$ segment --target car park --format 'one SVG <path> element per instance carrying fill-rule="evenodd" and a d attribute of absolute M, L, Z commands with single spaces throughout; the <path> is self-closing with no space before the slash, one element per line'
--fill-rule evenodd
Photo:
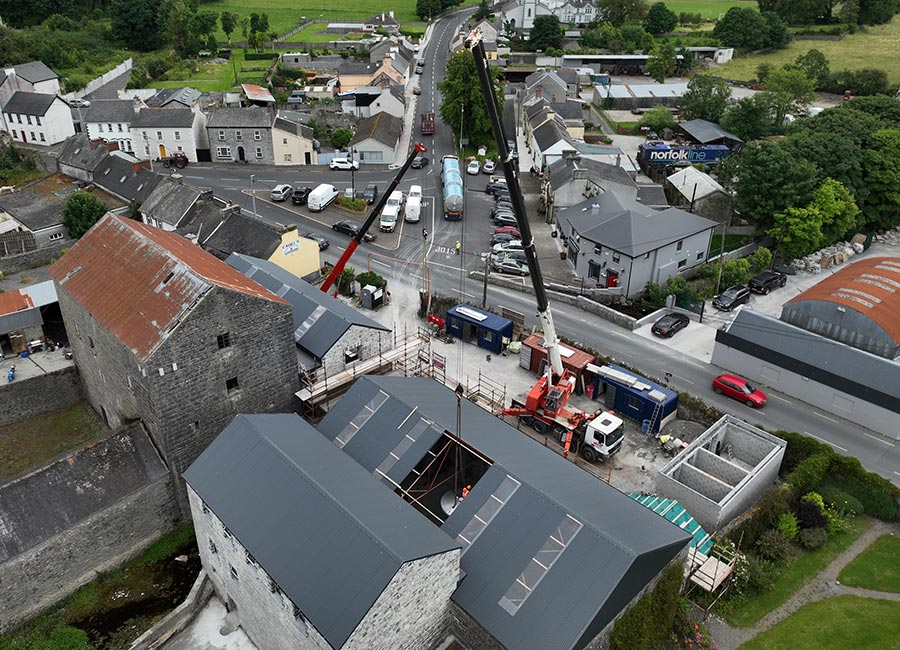
<path fill-rule="evenodd" d="M 677 313 L 668 313 L 653 324 L 651 332 L 659 336 L 668 338 L 671 337 L 680 330 L 686 328 L 690 322 L 689 317 L 683 314 Z"/>
<path fill-rule="evenodd" d="M 493 259 L 499 260 L 509 258 L 518 261 L 522 262 L 526 262 L 526 255 L 524 250 L 506 250 L 501 252 L 495 253 L 492 252 Z"/>
<path fill-rule="evenodd" d="M 363 198 L 367 204 L 374 204 L 378 196 L 379 191 L 377 185 L 373 183 L 369 183 L 363 192 Z"/>
<path fill-rule="evenodd" d="M 498 226 L 494 228 L 494 234 L 506 233 L 514 235 L 520 238 L 520 232 L 517 227 L 511 226 Z"/>
<path fill-rule="evenodd" d="M 523 276 L 523 277 L 529 275 L 529 271 L 526 264 L 523 263 L 511 258 L 505 258 L 503 259 L 496 259 L 491 262 L 492 269 L 500 273 L 505 273 Z"/>
<path fill-rule="evenodd" d="M 784 287 L 787 281 L 787 277 L 785 274 L 775 270 L 766 270 L 750 279 L 747 287 L 753 292 L 763 294 L 767 294 L 772 290 L 777 288 Z"/>
<path fill-rule="evenodd" d="M 767 400 L 766 394 L 753 386 L 750 382 L 745 379 L 735 375 L 725 373 L 717 376 L 712 383 L 713 390 L 718 394 L 722 394 L 742 402 L 752 408 L 761 408 L 766 404 Z"/>
<path fill-rule="evenodd" d="M 745 304 L 749 301 L 750 291 L 746 286 L 740 285 L 735 285 L 727 289 L 720 294 L 714 297 L 712 303 L 715 308 L 725 311 L 730 311 L 741 304 Z"/>
<path fill-rule="evenodd" d="M 503 212 L 493 216 L 493 221 L 495 225 L 500 226 L 518 226 L 518 222 L 515 216 L 511 213 L 507 213 Z"/>
<path fill-rule="evenodd" d="M 482 168 L 482 172 L 486 174 L 493 174 L 496 168 L 496 164 L 493 160 L 489 159 L 484 161 Z"/>
<path fill-rule="evenodd" d="M 317 233 L 309 232 L 301 234 L 301 238 L 302 237 L 316 241 L 320 250 L 326 250 L 330 245 L 329 241 L 323 236 Z"/>
<path fill-rule="evenodd" d="M 492 236 L 491 241 L 491 245 L 495 247 L 498 245 L 504 245 L 510 242 L 515 241 L 520 241 L 516 236 L 506 233 L 500 233 Z"/>
<path fill-rule="evenodd" d="M 270 195 L 271 200 L 277 202 L 281 202 L 292 196 L 293 190 L 292 186 L 288 184 L 279 184 L 272 189 Z"/>
<path fill-rule="evenodd" d="M 329 168 L 332 170 L 359 170 L 359 163 L 360 162 L 346 158 L 334 158 L 329 163 Z"/>
<path fill-rule="evenodd" d="M 524 246 L 522 241 L 518 239 L 510 239 L 509 241 L 502 243 L 498 243 L 494 244 L 492 249 L 494 253 L 501 253 L 516 250 L 523 250 Z"/>
<path fill-rule="evenodd" d="M 323 183 L 314 188 L 307 196 L 307 206 L 310 211 L 314 212 L 318 212 L 322 211 L 336 199 L 338 195 L 338 191 L 332 184 Z"/>
<path fill-rule="evenodd" d="M 505 179 L 496 179 L 492 178 L 486 186 L 485 191 L 488 194 L 493 194 L 500 190 L 507 190 L 507 184 Z"/>
<path fill-rule="evenodd" d="M 475 175 L 479 174 L 480 170 L 480 163 L 476 160 L 471 160 L 467 165 L 466 169 L 466 173 L 470 175 Z"/>
<path fill-rule="evenodd" d="M 355 237 L 357 233 L 361 230 L 362 226 L 360 223 L 352 220 L 341 220 L 332 225 L 333 230 L 346 234 L 352 237 Z M 364 241 L 374 241 L 376 237 L 372 233 L 367 233 L 364 237 Z"/>
<path fill-rule="evenodd" d="M 308 187 L 303 187 L 301 188 L 294 188 L 291 198 L 292 202 L 297 205 L 304 205 L 307 203 L 307 199 L 312 189 Z"/>
<path fill-rule="evenodd" d="M 411 162 L 411 168 L 418 169 L 423 168 L 428 165 L 430 161 L 428 157 L 422 156 L 418 156 Z"/>

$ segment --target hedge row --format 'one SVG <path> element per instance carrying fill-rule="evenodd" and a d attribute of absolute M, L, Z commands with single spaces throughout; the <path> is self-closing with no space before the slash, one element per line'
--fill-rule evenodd
<path fill-rule="evenodd" d="M 244 52 L 244 60 L 268 60 L 270 61 L 275 59 L 277 55 L 272 53 L 258 52 Z"/>
<path fill-rule="evenodd" d="M 610 637 L 610 650 L 654 650 L 663 646 L 669 639 L 678 609 L 678 600 L 683 578 L 681 563 L 673 563 L 666 568 L 655 588 L 645 594 L 615 622 Z"/>

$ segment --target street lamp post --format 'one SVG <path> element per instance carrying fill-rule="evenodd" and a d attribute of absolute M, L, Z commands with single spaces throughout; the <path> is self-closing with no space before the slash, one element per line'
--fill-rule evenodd
<path fill-rule="evenodd" d="M 349 150 L 350 161 L 351 165 L 350 169 L 351 173 L 351 186 L 352 198 L 355 199 L 356 198 L 355 189 L 355 166 L 354 164 L 355 160 L 354 156 L 357 152 L 352 146 Z"/>
<path fill-rule="evenodd" d="M 253 214 L 255 218 L 258 218 L 257 215 L 255 197 L 254 182 L 255 178 L 255 174 L 250 174 L 250 185 L 252 202 Z"/>

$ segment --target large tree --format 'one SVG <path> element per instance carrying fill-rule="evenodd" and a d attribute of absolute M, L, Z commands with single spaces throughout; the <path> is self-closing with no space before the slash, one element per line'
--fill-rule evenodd
<path fill-rule="evenodd" d="M 869 193 L 862 210 L 867 222 L 879 228 L 893 228 L 900 225 L 900 129 L 884 129 L 871 134 L 865 172 Z"/>
<path fill-rule="evenodd" d="M 802 70 L 806 76 L 814 80 L 817 88 L 822 88 L 828 80 L 830 74 L 829 61 L 821 51 L 816 49 L 810 49 L 804 54 L 797 57 L 792 67 Z"/>
<path fill-rule="evenodd" d="M 627 23 L 640 22 L 646 16 L 648 9 L 646 0 L 598 0 L 597 3 L 598 14 L 604 17 L 605 20 L 618 27 Z"/>
<path fill-rule="evenodd" d="M 793 206 L 805 206 L 809 201 L 816 184 L 816 169 L 811 163 L 793 156 L 787 147 L 768 141 L 759 141 L 746 144 L 736 168 L 737 181 L 735 185 L 735 206 L 743 215 L 752 219 L 763 228 L 771 227 L 773 215 Z"/>
<path fill-rule="evenodd" d="M 162 44 L 163 24 L 158 0 L 111 0 L 107 13 L 110 18 L 110 24 L 112 31 L 118 39 L 132 47 L 145 52 L 159 48 Z"/>
<path fill-rule="evenodd" d="M 897 0 L 859 0 L 858 22 L 862 25 L 872 25 L 890 22 L 893 17 L 898 11 L 898 4 Z"/>
<path fill-rule="evenodd" d="M 667 6 L 664 2 L 655 2 L 649 9 L 644 23 L 644 27 L 650 34 L 657 35 L 672 31 L 678 25 L 678 16 L 672 11 Z"/>
<path fill-rule="evenodd" d="M 222 11 L 220 17 L 220 21 L 223 32 L 224 32 L 229 43 L 231 43 L 231 36 L 238 24 L 238 15 L 229 11 Z"/>
<path fill-rule="evenodd" d="M 686 119 L 702 119 L 718 123 L 728 105 L 732 92 L 728 84 L 723 80 L 706 73 L 701 73 L 692 77 L 688 84 L 688 89 L 679 103 Z"/>
<path fill-rule="evenodd" d="M 748 50 L 759 49 L 766 46 L 766 24 L 761 14 L 753 9 L 747 8 L 731 7 L 716 24 L 713 30 L 713 35 L 725 46 Z"/>
<path fill-rule="evenodd" d="M 855 231 L 863 225 L 864 219 L 852 195 L 844 185 L 838 181 L 828 178 L 816 190 L 810 206 L 818 210 L 821 216 L 821 245 L 826 246 L 841 240 L 844 236 Z"/>
<path fill-rule="evenodd" d="M 773 110 L 773 114 L 776 127 L 782 127 L 788 114 L 795 118 L 804 117 L 807 113 L 810 105 L 815 98 L 815 81 L 807 76 L 802 70 L 796 69 L 781 68 L 772 71 L 767 78 L 765 92 L 770 99 Z"/>
<path fill-rule="evenodd" d="M 470 140 L 476 140 L 480 143 L 493 142 L 493 135 L 489 118 L 471 52 L 465 49 L 454 53 L 447 62 L 445 79 L 437 85 L 443 97 L 439 112 L 442 120 L 456 135 L 460 133 L 460 126 L 462 120 L 462 136 Z M 502 90 L 496 82 L 500 72 L 495 66 L 487 66 L 495 79 L 494 83 L 498 106 L 503 106 Z"/>
<path fill-rule="evenodd" d="M 813 207 L 790 207 L 774 215 L 773 225 L 765 232 L 776 241 L 776 248 L 783 260 L 790 260 L 802 257 L 814 252 L 820 248 L 821 237 L 822 217 L 818 210 Z"/>
<path fill-rule="evenodd" d="M 874 96 L 870 97 L 856 97 L 850 102 L 845 102 L 841 108 L 861 112 L 876 117 L 882 125 L 892 128 L 900 128 L 900 101 L 891 97 L 883 96 Z"/>
<path fill-rule="evenodd" d="M 441 0 L 417 0 L 416 5 L 416 15 L 423 21 L 427 20 L 441 13 L 443 9 Z"/>
<path fill-rule="evenodd" d="M 661 40 L 650 52 L 650 56 L 647 62 L 645 69 L 653 79 L 660 83 L 664 83 L 666 78 L 674 73 L 677 67 L 677 56 L 674 44 L 668 40 Z"/>
<path fill-rule="evenodd" d="M 536 17 L 529 33 L 529 44 L 532 50 L 546 50 L 550 48 L 561 49 L 564 33 L 564 31 L 557 16 L 553 15 L 542 15 Z"/>
<path fill-rule="evenodd" d="M 63 215 L 63 224 L 69 232 L 72 237 L 77 239 L 83 236 L 105 213 L 107 208 L 96 196 L 83 190 L 77 190 L 67 197 Z"/>
<path fill-rule="evenodd" d="M 769 48 L 778 49 L 784 48 L 791 42 L 791 35 L 788 29 L 787 23 L 777 14 L 773 12 L 764 12 L 762 16 L 765 26 L 765 47 Z"/>

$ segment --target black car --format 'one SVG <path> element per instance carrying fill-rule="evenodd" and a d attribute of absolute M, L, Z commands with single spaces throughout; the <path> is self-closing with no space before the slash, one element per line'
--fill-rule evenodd
<path fill-rule="evenodd" d="M 767 294 L 773 289 L 784 287 L 787 280 L 787 276 L 779 271 L 769 270 L 761 273 L 755 276 L 749 281 L 748 286 L 751 291 L 762 294 Z"/>
<path fill-rule="evenodd" d="M 297 205 L 305 205 L 307 202 L 307 198 L 311 190 L 309 187 L 305 187 L 301 188 L 294 188 L 291 198 L 292 202 Z"/>
<path fill-rule="evenodd" d="M 651 328 L 652 333 L 662 337 L 671 337 L 680 330 L 686 328 L 690 321 L 689 317 L 683 314 L 677 313 L 669 313 L 658 320 Z"/>
<path fill-rule="evenodd" d="M 423 168 L 428 165 L 430 161 L 428 157 L 422 156 L 418 156 L 411 162 L 411 168 L 418 169 Z"/>
<path fill-rule="evenodd" d="M 332 225 L 333 230 L 346 234 L 354 238 L 363 226 L 360 223 L 352 220 L 342 220 L 344 221 L 339 221 Z M 366 233 L 364 237 L 364 241 L 374 241 L 376 236 L 370 233 Z"/>
<path fill-rule="evenodd" d="M 507 185 L 505 180 L 492 180 L 487 183 L 485 190 L 486 194 L 492 194 L 496 191 L 501 190 L 507 190 Z"/>
<path fill-rule="evenodd" d="M 735 285 L 727 289 L 720 294 L 714 297 L 712 302 L 713 306 L 721 310 L 729 311 L 742 304 L 746 304 L 749 300 L 750 294 L 750 290 L 746 287 L 742 285 Z"/>
<path fill-rule="evenodd" d="M 363 199 L 369 204 L 374 204 L 377 198 L 378 194 L 378 188 L 376 184 L 370 182 L 366 187 L 363 193 Z"/>
<path fill-rule="evenodd" d="M 330 244 L 328 240 L 323 236 L 317 233 L 310 232 L 306 232 L 301 235 L 302 237 L 310 239 L 316 241 L 320 250 L 324 250 L 328 248 Z"/>
<path fill-rule="evenodd" d="M 499 233 L 493 235 L 490 242 L 492 247 L 497 244 L 503 244 L 507 243 L 511 241 L 521 241 L 520 238 L 510 234 L 504 233 Z"/>

